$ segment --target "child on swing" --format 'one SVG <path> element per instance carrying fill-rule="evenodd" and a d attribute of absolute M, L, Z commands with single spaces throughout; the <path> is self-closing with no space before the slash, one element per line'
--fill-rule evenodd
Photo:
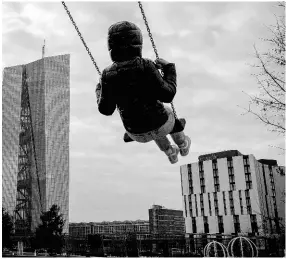
<path fill-rule="evenodd" d="M 163 59 L 157 59 L 154 64 L 151 60 L 142 58 L 142 49 L 143 39 L 141 31 L 136 25 L 130 22 L 124 21 L 113 24 L 108 31 L 108 47 L 113 64 L 103 70 L 100 82 L 96 87 L 96 91 L 98 107 L 100 113 L 107 116 L 112 115 L 117 107 L 122 121 L 127 133 L 131 139 L 141 143 L 145 143 L 154 140 L 160 149 L 165 153 L 172 164 L 177 163 L 179 151 L 182 156 L 186 156 L 189 152 L 191 141 L 189 137 L 185 135 L 183 131 L 170 134 L 173 129 L 175 122 L 175 117 L 170 107 L 164 106 L 162 102 L 171 103 L 176 93 L 176 75 L 175 64 L 167 62 Z M 169 133 L 176 145 L 172 145 L 167 137 Z M 162 69 L 164 76 L 162 77 L 158 69 Z"/>

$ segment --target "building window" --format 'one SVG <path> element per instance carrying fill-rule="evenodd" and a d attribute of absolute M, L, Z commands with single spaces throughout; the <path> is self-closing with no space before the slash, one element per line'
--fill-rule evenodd
<path fill-rule="evenodd" d="M 271 191 L 271 195 L 273 202 L 274 209 L 277 210 L 276 197 L 275 187 L 273 173 L 272 168 L 273 167 L 269 166 L 269 173 L 270 179 Z"/>
<path fill-rule="evenodd" d="M 185 210 L 185 214 L 187 218 L 187 208 L 186 199 L 186 195 L 184 195 L 184 200 Z"/>
<path fill-rule="evenodd" d="M 199 171 L 203 171 L 203 162 L 199 162 Z"/>
<path fill-rule="evenodd" d="M 232 191 L 236 190 L 236 188 L 235 183 L 230 183 L 230 190 Z"/>
<path fill-rule="evenodd" d="M 233 215 L 234 228 L 235 232 L 236 233 L 240 233 L 241 232 L 240 225 L 239 216 L 237 215 Z"/>
<path fill-rule="evenodd" d="M 193 233 L 197 233 L 196 219 L 195 217 L 192 217 L 192 227 Z"/>
<path fill-rule="evenodd" d="M 233 173 L 232 175 L 231 173 L 229 176 L 229 182 L 230 184 L 235 182 L 234 177 Z"/>
<path fill-rule="evenodd" d="M 192 202 L 192 198 L 190 194 L 189 197 L 189 209 L 190 217 L 193 217 Z"/>
<path fill-rule="evenodd" d="M 252 189 L 252 182 L 250 169 L 249 158 L 248 156 L 243 156 L 244 170 L 245 174 L 246 188 L 247 189 Z"/>
<path fill-rule="evenodd" d="M 197 196 L 195 193 L 195 206 L 196 212 L 196 216 L 198 216 L 198 209 L 197 200 Z"/>
<path fill-rule="evenodd" d="M 241 215 L 243 215 L 243 207 L 242 194 L 240 189 L 239 191 L 239 199 L 240 205 Z"/>
<path fill-rule="evenodd" d="M 244 165 L 249 165 L 249 157 L 247 156 L 243 156 L 243 161 Z"/>
<path fill-rule="evenodd" d="M 204 227 L 204 233 L 209 233 L 209 230 L 208 217 L 206 216 L 203 217 Z"/>
<path fill-rule="evenodd" d="M 252 182 L 246 182 L 246 189 L 252 189 Z"/>
<path fill-rule="evenodd" d="M 199 173 L 200 183 L 201 193 L 205 193 L 205 182 L 204 175 L 203 162 L 199 162 Z"/>
<path fill-rule="evenodd" d="M 201 186 L 201 193 L 205 193 L 206 191 L 205 186 Z"/>
<path fill-rule="evenodd" d="M 228 158 L 227 163 L 228 167 L 228 171 L 229 179 L 230 190 L 232 190 L 232 191 L 236 189 L 235 182 L 234 170 L 233 166 L 233 162 L 232 158 Z"/>
<path fill-rule="evenodd" d="M 213 175 L 214 177 L 218 177 L 218 170 L 216 169 L 217 170 L 213 170 Z"/>
<path fill-rule="evenodd" d="M 247 214 L 252 214 L 252 211 L 250 198 L 250 194 L 249 190 L 245 190 L 245 198 L 246 202 Z"/>
<path fill-rule="evenodd" d="M 213 194 L 214 200 L 215 214 L 217 217 L 219 213 L 218 202 L 217 194 L 215 191 Z"/>
<path fill-rule="evenodd" d="M 219 210 L 217 206 L 215 209 L 215 215 L 218 216 L 219 214 Z"/>
<path fill-rule="evenodd" d="M 218 169 L 217 166 L 217 160 L 213 160 L 213 161 L 212 165 L 213 169 Z"/>
<path fill-rule="evenodd" d="M 214 179 L 214 184 L 217 185 L 219 184 L 219 180 L 216 176 Z"/>
<path fill-rule="evenodd" d="M 192 173 L 192 169 L 191 164 L 188 164 L 188 173 L 189 187 L 189 193 L 192 194 L 193 194 L 193 186 Z"/>
<path fill-rule="evenodd" d="M 245 176 L 246 181 L 251 181 L 251 175 L 247 173 Z"/>
<path fill-rule="evenodd" d="M 225 191 L 223 191 L 222 194 L 223 194 L 223 198 L 224 210 L 225 215 L 227 215 L 227 209 L 226 204 Z"/>
<path fill-rule="evenodd" d="M 258 232 L 258 228 L 256 215 L 250 215 L 251 226 L 252 232 L 252 233 L 256 233 Z"/>
<path fill-rule="evenodd" d="M 224 216 L 218 216 L 218 225 L 219 233 L 224 233 L 223 217 Z"/>
<path fill-rule="evenodd" d="M 204 216 L 204 204 L 203 195 L 201 192 L 200 197 L 200 204 L 201 212 L 201 216 Z"/>
<path fill-rule="evenodd" d="M 213 170 L 214 184 L 214 188 L 215 192 L 219 192 L 220 190 L 219 178 L 218 174 L 217 161 L 218 160 L 213 160 L 212 163 Z"/>
<path fill-rule="evenodd" d="M 210 193 L 208 193 L 208 197 L 209 211 L 209 215 L 212 216 L 211 206 Z"/>
<path fill-rule="evenodd" d="M 229 191 L 229 197 L 230 209 L 231 215 L 234 215 L 235 214 L 234 203 L 233 196 L 233 192 L 231 191 Z"/>

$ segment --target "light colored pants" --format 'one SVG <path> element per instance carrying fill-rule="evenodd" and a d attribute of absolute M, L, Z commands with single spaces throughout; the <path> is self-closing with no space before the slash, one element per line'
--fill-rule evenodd
<path fill-rule="evenodd" d="M 171 144 L 167 136 L 169 134 L 170 134 L 174 142 L 179 146 L 183 144 L 185 140 L 185 135 L 183 131 L 171 134 L 170 133 L 173 129 L 175 122 L 175 118 L 173 113 L 171 109 L 167 106 L 165 106 L 165 108 L 168 114 L 168 119 L 166 123 L 159 128 L 155 130 L 150 131 L 146 133 L 134 134 L 127 132 L 127 133 L 130 137 L 131 138 L 137 142 L 144 143 L 150 142 L 150 141 L 154 140 L 160 149 L 160 150 L 165 152 L 166 151 L 170 148 Z"/>

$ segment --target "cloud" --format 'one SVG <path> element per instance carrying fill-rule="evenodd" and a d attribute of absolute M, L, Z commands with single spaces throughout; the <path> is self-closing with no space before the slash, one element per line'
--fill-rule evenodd
<path fill-rule="evenodd" d="M 24 5 L 20 4 L 22 8 L 20 12 L 16 12 L 11 9 L 12 8 L 4 4 L 4 23 L 3 30 L 4 34 L 17 30 L 23 30 L 29 33 L 38 37 L 44 38 L 50 34 L 53 34 L 61 36 L 65 35 L 64 31 L 57 25 L 58 15 L 54 12 L 47 12 L 44 8 L 40 8 L 40 7 L 34 4 L 29 3 Z"/>
<path fill-rule="evenodd" d="M 204 106 L 210 103 L 216 105 L 220 104 L 223 100 L 226 100 L 229 96 L 225 91 L 217 90 L 212 91 L 206 90 L 199 90 L 195 92 L 193 92 L 193 95 L 191 99 L 192 106 L 193 108 L 197 108 L 199 106 L 203 107 Z"/>
<path fill-rule="evenodd" d="M 184 65 L 186 70 L 187 66 L 189 72 L 193 73 L 205 71 L 203 72 L 214 75 L 224 79 L 227 79 L 231 77 L 231 80 L 236 80 L 236 77 L 238 77 L 248 69 L 247 64 L 246 66 L 245 60 L 228 61 L 222 60 L 222 61 L 217 57 L 213 57 L 213 55 L 207 52 L 203 53 L 197 52 L 191 52 L 193 51 L 187 53 L 178 48 L 170 48 L 170 54 L 174 59 L 179 60 L 184 59 L 186 64 L 187 62 L 189 66 Z"/>
<path fill-rule="evenodd" d="M 227 12 L 215 18 L 212 23 L 215 26 L 220 26 L 225 30 L 233 32 L 237 32 L 243 26 L 251 19 L 255 18 L 257 14 L 255 10 L 250 8 L 246 5 L 239 8 L 240 9 L 233 8 L 231 9 Z"/>
<path fill-rule="evenodd" d="M 29 19 L 29 23 L 26 26 L 25 30 L 30 33 L 43 38 L 47 35 L 47 32 L 52 32 L 52 33 L 60 36 L 64 36 L 65 32 L 57 26 L 56 25 L 55 20 L 56 22 L 57 15 L 53 12 L 47 12 L 43 9 L 38 7 L 33 4 L 28 4 L 26 5 L 25 5 L 20 15 L 21 19 Z"/>
<path fill-rule="evenodd" d="M 3 18 L 2 34 L 6 34 L 13 31 L 23 29 L 25 26 L 25 22 L 19 19 L 19 14 L 15 11 L 9 6 L 5 5 L 3 5 L 2 15 L 3 14 L 2 20 Z M 6 38 L 4 36 L 2 40 L 4 40 L 5 42 Z"/>
<path fill-rule="evenodd" d="M 185 29 L 181 30 L 178 32 L 179 36 L 183 38 L 187 36 L 192 33 L 191 30 L 190 30 Z"/>

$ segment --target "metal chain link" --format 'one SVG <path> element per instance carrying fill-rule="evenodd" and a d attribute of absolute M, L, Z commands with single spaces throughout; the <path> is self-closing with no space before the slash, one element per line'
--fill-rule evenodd
<path fill-rule="evenodd" d="M 145 13 L 143 7 L 142 3 L 139 1 L 138 0 L 139 7 L 141 11 L 143 18 L 144 22 L 146 26 L 149 37 L 151 41 L 151 43 L 155 53 L 156 59 L 159 59 L 159 57 L 157 49 L 155 45 L 153 37 L 149 27 Z M 174 114 L 175 119 L 178 119 L 175 108 L 173 104 L 173 102 L 171 102 L 171 106 Z"/>
<path fill-rule="evenodd" d="M 92 55 L 88 47 L 85 42 L 83 37 L 80 32 L 74 20 L 73 19 L 73 18 L 64 1 L 62 1 L 62 3 L 69 17 L 77 32 L 88 53 L 97 71 L 100 76 L 101 76 L 101 72 Z"/>
<path fill-rule="evenodd" d="M 147 29 L 148 34 L 150 38 L 151 42 L 153 48 L 157 59 L 159 59 L 159 57 L 157 49 L 155 45 L 154 40 L 149 27 L 146 16 L 144 11 L 143 6 L 140 1 L 138 1 L 139 7 L 141 11 L 143 18 L 144 21 Z"/>
<path fill-rule="evenodd" d="M 171 102 L 171 106 L 174 114 L 175 119 L 178 119 L 177 114 L 175 108 L 173 104 L 173 102 Z"/>

